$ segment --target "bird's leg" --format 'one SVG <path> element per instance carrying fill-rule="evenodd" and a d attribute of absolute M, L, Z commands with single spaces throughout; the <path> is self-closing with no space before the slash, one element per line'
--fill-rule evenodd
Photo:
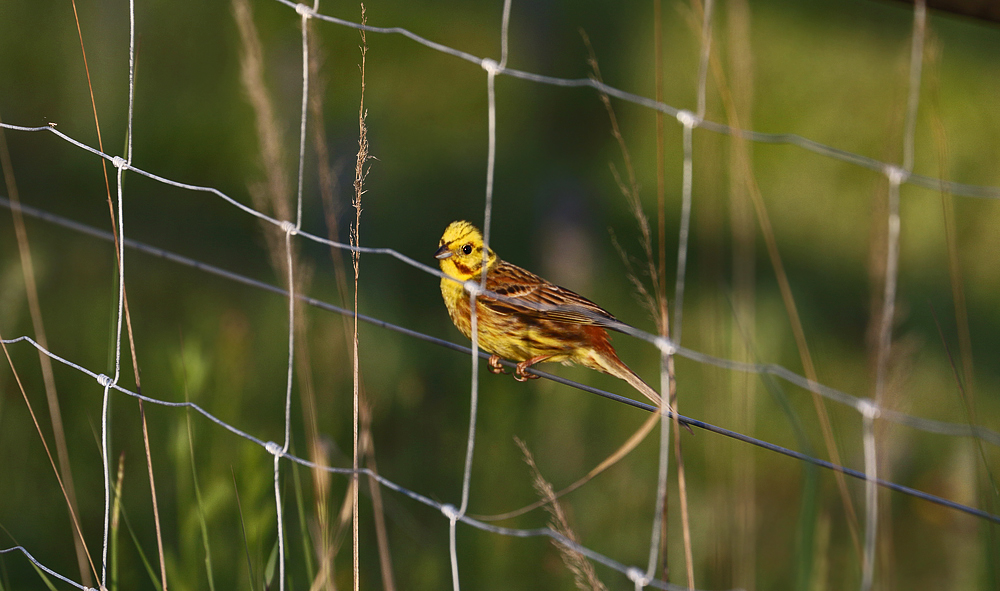
<path fill-rule="evenodd" d="M 540 376 L 525 373 L 525 370 L 529 367 L 537 363 L 544 361 L 552 355 L 539 355 L 518 363 L 514 372 L 515 379 L 522 382 L 531 379 L 538 379 Z"/>
<path fill-rule="evenodd" d="M 494 354 L 489 357 L 488 361 L 489 371 L 495 374 L 505 374 L 510 372 L 505 370 L 501 363 L 502 358 L 498 355 Z"/>

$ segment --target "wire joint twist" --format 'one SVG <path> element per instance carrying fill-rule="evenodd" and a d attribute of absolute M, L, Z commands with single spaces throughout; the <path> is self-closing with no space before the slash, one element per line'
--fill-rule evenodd
<path fill-rule="evenodd" d="M 490 58 L 484 58 L 481 62 L 481 67 L 486 70 L 489 75 L 494 76 L 503 70 L 498 62 Z"/>
<path fill-rule="evenodd" d="M 270 454 L 279 458 L 285 456 L 285 451 L 281 445 L 277 443 L 272 441 L 265 442 L 265 448 Z"/>
<path fill-rule="evenodd" d="M 685 127 L 690 129 L 699 126 L 703 120 L 703 118 L 688 110 L 680 110 L 675 116 L 678 122 L 682 124 Z"/>
<path fill-rule="evenodd" d="M 443 504 L 440 508 L 441 513 L 452 522 L 457 522 L 460 517 L 460 515 L 457 509 L 454 505 L 450 504 Z"/>

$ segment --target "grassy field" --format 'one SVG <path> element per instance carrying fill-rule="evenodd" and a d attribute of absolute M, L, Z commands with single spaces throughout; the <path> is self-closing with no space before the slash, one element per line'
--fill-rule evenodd
<path fill-rule="evenodd" d="M 793 145 L 744 141 L 700 127 L 692 131 L 692 199 L 681 344 L 691 350 L 739 362 L 776 364 L 858 398 L 876 397 L 884 410 L 1000 432 L 1000 167 L 1000 29 L 995 25 L 931 11 L 928 15 L 913 140 L 913 174 L 992 188 L 992 197 L 963 197 L 905 182 L 900 188 L 898 283 L 882 389 L 877 384 L 891 199 L 887 174 Z M 665 292 L 673 322 L 682 205 L 683 127 L 669 115 L 658 138 L 655 110 L 612 97 L 609 112 L 594 89 L 543 85 L 500 74 L 496 79 L 496 156 L 490 243 L 501 257 L 591 298 L 624 322 L 653 334 L 659 329 L 629 275 L 652 290 L 642 232 L 625 193 L 633 192 L 650 224 L 654 269 L 663 233 Z M 274 0 L 137 3 L 132 165 L 170 180 L 212 188 L 271 217 L 295 220 L 302 79 L 301 16 Z M 765 133 L 787 133 L 887 164 L 904 163 L 914 11 L 906 2 L 729 0 L 713 7 L 704 120 Z M 263 448 L 188 410 L 145 403 L 112 391 L 108 416 L 110 480 L 121 484 L 109 544 L 109 589 L 158 589 L 161 569 L 148 472 L 154 476 L 167 589 L 278 589 L 273 457 Z M 866 483 L 706 431 L 680 430 L 690 543 L 686 544 L 676 458 L 670 451 L 665 558 L 670 583 L 702 589 L 855 589 L 863 584 Z M 488 150 L 487 75 L 479 65 L 426 48 L 401 35 L 367 34 L 364 104 L 370 154 L 359 232 L 361 246 L 387 247 L 432 267 L 441 231 L 454 219 L 483 224 Z M 135 359 L 124 329 L 120 386 L 161 401 L 190 402 L 261 441 L 283 442 L 289 331 L 288 298 L 126 247 L 124 273 Z M 102 568 L 105 476 L 101 456 L 103 388 L 89 376 L 56 362 L 48 389 L 36 349 L 20 341 L 0 372 L 0 550 L 21 545 L 45 566 L 93 588 Z M 0 121 L 21 127 L 47 126 L 111 155 L 125 155 L 129 100 L 128 3 L 43 3 L 9 0 L 0 4 Z M 644 424 L 646 412 L 547 380 L 520 383 L 481 366 L 469 515 L 495 515 L 538 501 L 539 476 L 558 490 L 588 474 Z M 433 502 L 460 504 L 469 420 L 470 357 L 375 325 L 360 323 L 358 337 L 366 467 Z M 591 51 L 608 86 L 655 98 L 655 36 L 660 35 L 664 104 L 694 112 L 698 105 L 701 5 L 664 1 L 658 22 L 651 2 L 513 2 L 508 68 L 574 80 L 592 76 Z M 23 240 L 5 208 L 0 211 L 0 334 L 6 339 L 44 332 L 50 351 L 97 374 L 114 374 L 118 297 L 115 247 L 105 240 L 26 215 Z M 787 382 L 676 358 L 679 411 L 691 417 L 864 472 L 863 420 L 858 411 Z M 347 242 L 353 222 L 361 88 L 361 36 L 352 28 L 313 19 L 309 25 L 314 59 L 304 164 L 302 231 Z M 275 286 L 288 286 L 284 234 L 215 194 L 176 188 L 128 171 L 122 185 L 125 237 Z M 989 521 L 884 488 L 879 490 L 873 585 L 879 589 L 990 589 L 1000 587 L 1000 539 Z M 351 468 L 353 450 L 353 320 L 348 316 L 301 304 L 297 307 L 289 453 L 328 465 Z M 349 253 L 295 237 L 295 290 L 369 316 L 455 343 L 468 344 L 447 318 L 436 277 L 386 255 L 361 254 L 356 292 Z M 445 589 L 452 585 L 448 521 L 437 509 L 360 480 L 360 588 Z M 350 478 L 283 461 L 280 474 L 288 590 L 351 588 Z M 659 438 L 656 429 L 625 458 L 560 501 L 565 525 L 582 545 L 625 565 L 646 568 L 656 499 Z M 52 134 L 5 129 L 4 196 L 109 233 L 109 202 L 117 199 L 114 166 Z M 990 441 L 913 429 L 882 416 L 873 423 L 878 477 L 996 514 L 998 447 Z M 458 567 L 465 589 L 573 589 L 575 577 L 550 539 L 509 537 L 457 525 Z M 401 28 L 475 56 L 499 59 L 502 3 L 376 1 L 364 5 L 369 25 Z M 0 555 L 0 591 L 68 587 L 14 552 Z M 659 387 L 660 353 L 650 342 L 615 334 L 617 352 L 642 378 Z M 585 369 L 544 366 L 544 371 L 639 399 L 624 382 Z M 75 548 L 75 529 L 47 450 L 65 481 L 67 464 L 88 559 Z M 535 529 L 559 520 L 538 509 L 496 524 Z M 593 575 L 610 589 L 634 589 L 626 575 L 596 563 Z M 361 6 L 323 3 L 318 12 L 358 23 Z M 537 475 L 527 464 L 515 437 L 533 454 Z M 52 397 L 57 397 L 62 427 L 53 426 Z"/>

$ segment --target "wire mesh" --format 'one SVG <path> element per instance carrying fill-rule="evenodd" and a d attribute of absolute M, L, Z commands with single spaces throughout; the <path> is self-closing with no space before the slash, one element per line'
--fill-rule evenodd
<path fill-rule="evenodd" d="M 104 483 L 104 531 L 100 583 L 107 585 L 108 545 L 112 506 L 108 419 L 113 391 L 156 404 L 193 410 L 232 433 L 264 448 L 273 458 L 279 588 L 284 590 L 286 549 L 280 470 L 283 460 L 335 473 L 369 476 L 387 488 L 440 511 L 449 522 L 450 564 L 454 589 L 461 588 L 456 526 L 460 522 L 481 530 L 514 537 L 545 536 L 621 573 L 637 587 L 682 588 L 655 577 L 660 543 L 660 524 L 667 482 L 670 421 L 661 421 L 657 500 L 654 507 L 648 565 L 643 569 L 625 564 L 582 545 L 549 528 L 521 529 L 495 526 L 467 516 L 475 444 L 479 359 L 486 356 L 474 339 L 470 348 L 445 343 L 413 330 L 355 313 L 355 317 L 471 354 L 470 419 L 459 507 L 432 499 L 385 478 L 371 470 L 322 466 L 290 453 L 295 336 L 295 307 L 297 300 L 350 316 L 351 312 L 294 291 L 293 240 L 298 239 L 347 251 L 375 255 L 386 255 L 423 272 L 450 280 L 446 275 L 394 249 L 351 246 L 303 230 L 303 184 L 309 84 L 309 24 L 315 20 L 381 34 L 401 35 L 428 48 L 480 65 L 486 74 L 488 103 L 488 156 L 483 231 L 485 244 L 489 246 L 496 160 L 496 77 L 505 76 L 560 87 L 588 87 L 616 98 L 671 115 L 681 124 L 683 135 L 682 203 L 673 331 L 671 340 L 622 324 L 613 327 L 656 346 L 665 361 L 671 354 L 734 371 L 777 376 L 797 386 L 854 409 L 863 419 L 864 471 L 853 470 L 685 416 L 682 421 L 867 481 L 862 589 L 869 589 L 873 583 L 878 516 L 877 485 L 968 513 L 992 522 L 1000 522 L 997 515 L 878 478 L 874 431 L 876 419 L 898 423 L 921 431 L 952 436 L 966 436 L 1000 447 L 1000 434 L 979 426 L 945 422 L 914 416 L 881 406 L 888 352 L 891 346 L 899 252 L 901 186 L 908 184 L 968 197 L 1000 198 L 999 187 L 965 184 L 913 174 L 915 133 L 926 21 L 925 3 L 916 2 L 902 167 L 841 150 L 792 134 L 775 134 L 736 129 L 706 119 L 706 89 L 711 41 L 713 2 L 705 3 L 697 88 L 697 114 L 609 86 L 594 79 L 564 79 L 508 68 L 508 35 L 511 1 L 504 1 L 500 61 L 480 57 L 439 44 L 399 27 L 374 27 L 321 14 L 317 7 L 277 0 L 301 16 L 302 85 L 295 220 L 281 220 L 246 205 L 215 188 L 176 181 L 132 165 L 132 127 L 135 62 L 134 7 L 129 5 L 130 29 L 129 93 L 125 158 L 109 155 L 50 126 L 1 125 L 10 131 L 50 133 L 113 164 L 116 170 L 118 267 L 117 310 L 112 377 L 95 372 L 42 347 L 28 336 L 4 340 L 5 345 L 26 341 L 51 358 L 95 379 L 103 389 L 101 442 Z M 680 346 L 684 283 L 693 192 L 694 129 L 736 136 L 755 142 L 790 144 L 832 159 L 882 173 L 889 181 L 889 226 L 875 398 L 856 396 L 810 380 L 776 364 L 749 364 L 716 357 Z M 173 402 L 129 391 L 119 385 L 125 297 L 126 246 L 283 295 L 288 303 L 288 354 L 282 445 L 258 438 L 191 403 Z M 287 290 L 138 242 L 125 235 L 123 175 L 129 171 L 180 189 L 211 193 L 241 211 L 283 231 L 287 273 Z M 67 227 L 106 239 L 115 239 L 107 233 L 28 206 L 11 205 L 3 204 Z M 485 277 L 480 285 L 465 284 L 471 301 L 473 334 L 476 334 L 475 299 L 482 294 L 504 301 L 505 295 L 485 291 Z M 87 588 L 49 569 L 18 544 L 0 553 L 20 552 L 42 570 L 80 589 Z M 669 416 L 668 411 L 630 400 L 630 405 Z M 620 400 L 617 396 L 559 378 L 564 383 Z M 531 368 L 532 374 L 558 379 Z"/>

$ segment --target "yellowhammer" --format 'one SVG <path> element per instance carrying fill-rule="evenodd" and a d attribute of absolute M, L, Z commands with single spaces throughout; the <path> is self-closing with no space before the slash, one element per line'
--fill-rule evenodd
<path fill-rule="evenodd" d="M 489 249 L 485 269 L 485 289 L 501 296 L 503 300 L 485 294 L 477 296 L 478 345 L 492 355 L 488 363 L 494 373 L 502 371 L 501 357 L 518 362 L 515 377 L 521 381 L 536 377 L 524 372 L 528 367 L 540 362 L 574 363 L 621 378 L 659 406 L 660 396 L 620 360 L 610 342 L 607 328 L 615 329 L 615 317 L 597 305 L 572 291 L 553 284 L 528 271 L 499 259 L 493 251 Z M 479 230 L 467 221 L 455 221 L 446 228 L 435 255 L 444 273 L 460 281 L 481 280 L 483 268 L 483 239 Z M 461 283 L 442 277 L 441 290 L 452 321 L 465 336 L 471 338 L 470 300 Z"/>

